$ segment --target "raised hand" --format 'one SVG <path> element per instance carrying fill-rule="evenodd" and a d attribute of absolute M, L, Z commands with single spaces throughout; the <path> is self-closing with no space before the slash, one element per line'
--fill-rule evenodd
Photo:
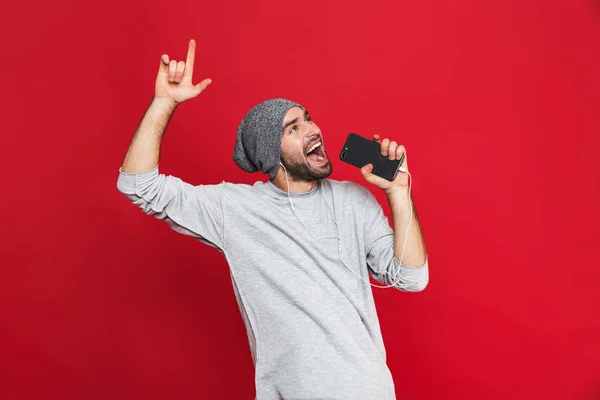
<path fill-rule="evenodd" d="M 212 81 L 211 79 L 205 79 L 196 85 L 193 85 L 192 80 L 193 74 L 196 44 L 194 39 L 190 39 L 189 44 L 186 62 L 180 61 L 170 60 L 167 54 L 162 54 L 155 86 L 155 98 L 163 99 L 176 104 L 195 97 L 205 90 Z"/>

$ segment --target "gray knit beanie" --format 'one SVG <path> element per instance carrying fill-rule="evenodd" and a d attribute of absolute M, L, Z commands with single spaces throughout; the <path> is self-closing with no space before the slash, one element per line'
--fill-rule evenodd
<path fill-rule="evenodd" d="M 240 168 L 248 172 L 254 172 L 261 171 L 269 175 L 270 180 L 275 177 L 279 169 L 283 122 L 286 114 L 292 107 L 298 107 L 305 110 L 301 105 L 289 100 L 277 98 L 264 101 L 252 108 L 246 115 L 238 126 L 235 146 L 233 154 L 233 159 Z"/>

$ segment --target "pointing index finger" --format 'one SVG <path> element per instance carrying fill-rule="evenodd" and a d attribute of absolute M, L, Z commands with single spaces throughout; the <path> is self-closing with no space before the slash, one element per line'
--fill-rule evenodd
<path fill-rule="evenodd" d="M 189 43 L 187 56 L 186 63 L 185 71 L 184 75 L 191 76 L 192 76 L 193 72 L 195 55 L 195 50 L 196 44 L 194 39 L 191 39 Z"/>

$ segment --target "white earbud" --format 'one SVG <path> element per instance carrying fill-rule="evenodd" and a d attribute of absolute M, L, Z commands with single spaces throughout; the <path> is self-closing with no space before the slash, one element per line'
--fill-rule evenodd
<path fill-rule="evenodd" d="M 402 172 L 408 172 L 405 168 L 401 167 L 398 169 L 398 170 Z"/>

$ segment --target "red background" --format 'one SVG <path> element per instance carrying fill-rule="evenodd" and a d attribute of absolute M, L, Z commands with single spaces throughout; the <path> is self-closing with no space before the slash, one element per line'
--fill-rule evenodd
<path fill-rule="evenodd" d="M 0 396 L 4 399 L 47 398 L 76 399 L 187 398 L 254 399 L 254 373 L 245 330 L 235 299 L 226 263 L 215 250 L 177 233 L 130 204 L 116 189 L 117 173 L 134 132 L 150 100 L 161 53 L 184 60 L 189 38 L 198 41 L 195 82 L 209 76 L 214 82 L 201 96 L 179 106 L 162 145 L 161 171 L 192 183 L 253 182 L 266 176 L 241 172 L 231 159 L 236 126 L 250 106 L 270 97 L 287 97 L 306 105 L 322 130 L 332 158 L 336 158 L 347 132 L 388 135 L 406 146 L 414 193 L 430 259 L 430 284 L 424 292 L 411 294 L 373 288 L 398 399 L 600 399 L 600 323 L 599 264 L 594 249 L 600 236 L 600 171 L 596 159 L 600 126 L 600 4 L 590 0 L 535 1 L 417 0 L 393 2 L 266 2 L 135 1 L 10 3 L 3 6 L 0 29 L 2 39 L 2 196 L 0 303 Z M 358 170 L 337 161 L 331 178 L 364 183 Z"/>

